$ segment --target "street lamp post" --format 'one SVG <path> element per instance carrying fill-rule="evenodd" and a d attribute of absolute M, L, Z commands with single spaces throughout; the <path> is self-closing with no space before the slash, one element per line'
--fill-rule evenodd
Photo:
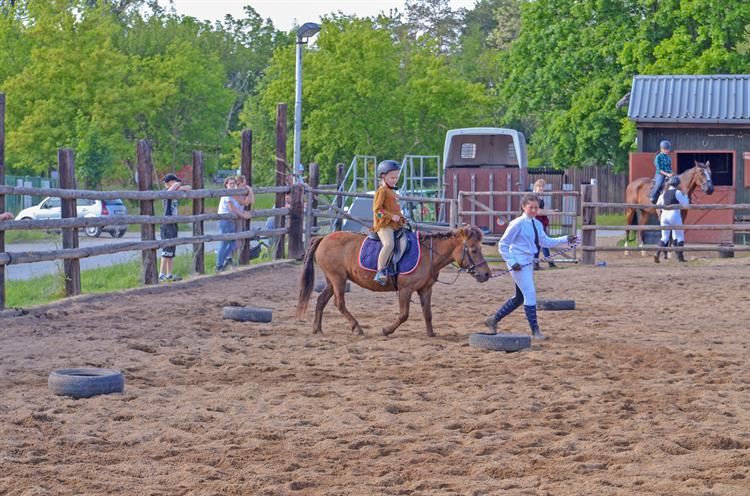
<path fill-rule="evenodd" d="M 301 163 L 300 154 L 300 148 L 302 113 L 302 46 L 307 44 L 307 39 L 313 36 L 319 32 L 321 28 L 319 24 L 309 22 L 302 25 L 297 31 L 296 56 L 296 83 L 295 106 L 295 117 L 294 140 L 293 163 L 294 167 L 295 183 L 303 183 L 303 174 L 304 168 Z"/>

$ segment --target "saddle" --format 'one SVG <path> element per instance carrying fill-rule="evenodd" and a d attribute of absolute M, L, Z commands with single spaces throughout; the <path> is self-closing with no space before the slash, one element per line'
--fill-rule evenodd
<path fill-rule="evenodd" d="M 408 274 L 414 271 L 421 258 L 421 248 L 418 242 L 418 234 L 413 232 L 407 228 L 403 228 L 394 232 L 394 249 L 391 256 L 388 261 L 386 271 L 387 275 L 392 276 L 400 274 Z M 382 244 L 376 233 L 369 233 L 365 238 L 360 248 L 359 263 L 361 268 L 373 272 L 377 272 L 377 260 Z"/>

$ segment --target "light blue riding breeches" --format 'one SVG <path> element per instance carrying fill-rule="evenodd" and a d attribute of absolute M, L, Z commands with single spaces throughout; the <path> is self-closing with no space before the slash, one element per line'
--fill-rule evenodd
<path fill-rule="evenodd" d="M 532 306 L 536 305 L 536 293 L 533 275 L 533 265 L 530 264 L 522 267 L 520 271 L 511 271 L 510 273 L 516 285 L 520 288 L 524 298 L 524 306 Z"/>

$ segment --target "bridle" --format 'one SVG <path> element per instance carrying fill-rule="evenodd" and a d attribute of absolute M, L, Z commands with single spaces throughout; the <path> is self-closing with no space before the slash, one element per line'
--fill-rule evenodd
<path fill-rule="evenodd" d="M 429 248 L 430 256 L 429 263 L 431 276 L 434 281 L 442 283 L 442 284 L 451 285 L 455 283 L 462 272 L 466 272 L 476 278 L 478 273 L 477 268 L 477 264 L 475 263 L 468 250 L 468 245 L 465 239 L 463 242 L 462 253 L 458 265 L 454 262 L 450 262 L 458 268 L 456 276 L 452 282 L 448 283 L 439 280 L 434 273 L 433 266 L 433 239 L 431 236 Z M 467 257 L 470 265 L 467 269 L 463 267 L 464 261 Z M 449 256 L 440 261 L 440 265 L 451 257 L 449 254 Z"/>

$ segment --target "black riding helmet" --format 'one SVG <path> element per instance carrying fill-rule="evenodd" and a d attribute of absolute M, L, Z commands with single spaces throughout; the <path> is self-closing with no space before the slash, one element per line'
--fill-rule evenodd
<path fill-rule="evenodd" d="M 679 185 L 681 181 L 679 177 L 677 176 L 673 176 L 669 178 L 667 182 L 668 186 L 673 186 L 675 187 Z"/>
<path fill-rule="evenodd" d="M 383 175 L 388 173 L 394 170 L 400 170 L 401 167 L 399 163 L 394 160 L 383 160 L 378 164 L 377 169 L 377 174 L 380 179 Z"/>

